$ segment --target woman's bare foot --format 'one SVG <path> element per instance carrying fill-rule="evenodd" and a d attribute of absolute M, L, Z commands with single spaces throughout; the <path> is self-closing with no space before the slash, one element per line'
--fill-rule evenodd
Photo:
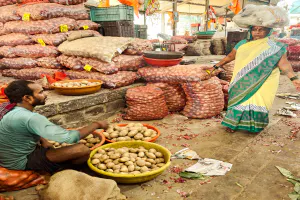
<path fill-rule="evenodd" d="M 236 131 L 229 128 L 226 128 L 226 131 L 229 133 L 234 133 Z"/>

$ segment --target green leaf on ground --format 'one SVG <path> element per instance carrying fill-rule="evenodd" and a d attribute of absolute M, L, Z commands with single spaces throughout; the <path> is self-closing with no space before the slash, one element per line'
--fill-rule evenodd
<path fill-rule="evenodd" d="M 296 183 L 294 189 L 294 191 L 298 193 L 300 196 L 300 183 Z"/>
<path fill-rule="evenodd" d="M 293 180 L 295 179 L 286 179 L 294 185 L 297 185 L 295 184 L 300 182 Z"/>
<path fill-rule="evenodd" d="M 291 200 L 298 200 L 299 197 L 300 199 L 300 195 L 298 194 L 291 193 L 287 196 L 289 196 Z"/>
<path fill-rule="evenodd" d="M 187 172 L 183 171 L 185 172 L 180 172 L 179 175 L 181 177 L 191 179 L 196 179 L 205 180 L 206 178 L 205 176 L 199 173 L 189 172 Z"/>
<path fill-rule="evenodd" d="M 281 172 L 281 174 L 288 178 L 293 179 L 294 179 L 294 178 L 291 172 L 285 169 L 278 166 L 275 167 Z"/>

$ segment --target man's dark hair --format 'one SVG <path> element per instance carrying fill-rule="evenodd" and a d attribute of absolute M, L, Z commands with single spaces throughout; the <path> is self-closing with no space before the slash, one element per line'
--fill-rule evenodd
<path fill-rule="evenodd" d="M 26 95 L 28 95 L 33 96 L 33 92 L 31 88 L 29 88 L 28 84 L 34 84 L 34 82 L 23 80 L 19 80 L 11 82 L 8 86 L 4 91 L 6 96 L 7 96 L 10 101 L 10 103 L 20 103 L 22 102 L 22 98 Z"/>

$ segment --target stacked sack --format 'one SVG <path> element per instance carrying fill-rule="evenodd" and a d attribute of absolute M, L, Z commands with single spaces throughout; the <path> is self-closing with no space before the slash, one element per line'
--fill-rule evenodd
<path fill-rule="evenodd" d="M 123 118 L 129 120 L 150 120 L 161 119 L 168 115 L 168 110 L 164 95 L 164 93 L 160 88 L 150 85 L 146 86 L 142 86 L 133 88 L 127 90 L 126 95 L 126 105 L 127 103 L 126 113 Z"/>
<path fill-rule="evenodd" d="M 211 44 L 211 40 L 198 40 L 193 43 L 188 45 L 187 49 L 186 50 L 186 55 L 189 56 L 200 56 L 211 55 L 211 50 L 210 52 Z"/>
<path fill-rule="evenodd" d="M 279 39 L 276 41 L 284 43 L 288 45 L 287 52 L 288 50 L 288 59 L 290 62 L 292 66 L 294 71 L 296 72 L 300 71 L 300 40 L 289 38 L 282 38 L 284 39 Z"/>
<path fill-rule="evenodd" d="M 231 62 L 224 65 L 222 67 L 224 70 L 225 71 L 221 73 L 220 76 L 221 79 L 226 81 L 229 82 L 231 81 L 233 74 L 234 69 L 235 61 L 231 61 Z"/>
<path fill-rule="evenodd" d="M 159 83 L 158 83 L 150 83 L 146 84 L 149 85 L 157 87 L 161 89 L 164 93 L 165 98 L 166 102 L 169 112 L 177 112 L 183 110 L 184 107 L 186 103 L 186 97 L 184 92 L 180 84 Z"/>
<path fill-rule="evenodd" d="M 187 97 L 187 102 L 185 107 L 182 113 L 186 116 L 190 118 L 198 118 L 203 119 L 212 117 L 217 115 L 221 113 L 224 108 L 224 95 L 222 90 L 222 86 L 217 78 L 211 78 L 211 79 L 199 82 L 190 82 L 182 84 L 184 90 Z"/>
<path fill-rule="evenodd" d="M 212 47 L 213 52 L 212 50 L 213 55 L 225 55 L 225 50 L 224 41 L 223 43 L 224 39 L 222 38 L 213 38 L 212 41 L 212 45 L 213 49 Z"/>
<path fill-rule="evenodd" d="M 73 41 L 88 37 L 103 37 L 97 32 L 99 25 L 89 20 L 89 15 L 83 4 L 66 6 L 54 3 L 38 3 L 18 6 L 14 5 L 0 7 L 0 59 L 0 68 L 3 76 L 9 76 L 21 79 L 36 80 L 41 78 L 40 75 L 48 75 L 52 76 L 54 72 L 64 72 L 71 78 L 82 78 L 84 79 L 92 77 L 104 81 L 104 87 L 112 88 L 124 86 L 133 83 L 138 77 L 136 73 L 131 71 L 136 71 L 145 65 L 141 55 L 145 50 L 152 50 L 152 43 L 146 40 L 136 39 L 130 42 L 122 51 L 126 50 L 122 55 L 116 54 L 111 62 L 95 58 L 82 55 L 61 55 L 61 51 L 57 47 Z M 57 2 L 63 4 L 66 2 L 69 4 L 76 4 L 83 1 L 77 1 L 65 0 Z M 110 50 L 107 45 L 104 49 Z M 116 39 L 121 40 L 121 37 Z"/>

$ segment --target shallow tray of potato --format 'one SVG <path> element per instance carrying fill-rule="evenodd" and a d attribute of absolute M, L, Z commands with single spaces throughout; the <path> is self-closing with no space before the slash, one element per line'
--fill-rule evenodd
<path fill-rule="evenodd" d="M 155 127 L 147 124 L 135 123 L 131 123 L 127 124 L 122 124 L 112 125 L 104 132 L 103 133 L 106 139 L 106 141 L 110 143 L 124 141 L 140 141 L 155 142 L 160 135 L 160 131 Z"/>
<path fill-rule="evenodd" d="M 84 144 L 86 146 L 90 148 L 90 150 L 93 150 L 98 147 L 104 144 L 105 140 L 105 136 L 103 135 L 102 131 L 95 131 L 91 134 L 90 134 L 85 138 L 80 140 L 78 143 Z M 76 143 L 71 144 L 65 143 L 60 143 L 53 141 L 48 140 L 49 143 L 53 144 L 54 149 L 55 148 L 59 148 L 69 146 L 76 144 Z"/>
<path fill-rule="evenodd" d="M 55 90 L 57 92 L 64 95 L 80 95 L 91 94 L 96 92 L 100 90 L 103 83 L 101 80 L 85 79 L 77 79 L 75 80 L 70 80 L 60 81 L 56 82 L 51 85 Z"/>
<path fill-rule="evenodd" d="M 90 169 L 98 173 L 102 177 L 112 179 L 119 183 L 123 183 L 130 184 L 139 183 L 148 181 L 156 177 L 161 174 L 169 167 L 171 154 L 167 149 L 157 144 L 141 141 L 123 141 L 109 144 L 101 146 L 95 149 L 91 152 L 90 157 L 88 161 L 88 165 Z M 140 148 L 145 150 L 137 152 L 141 154 L 136 156 L 141 158 L 145 158 L 145 162 L 136 163 L 142 159 L 131 160 L 133 155 L 123 155 L 128 152 L 124 152 L 124 147 L 130 149 Z M 114 153 L 110 153 L 109 157 L 103 155 L 106 150 Z M 160 159 L 159 164 L 154 164 L 155 159 Z M 146 165 L 146 161 L 148 167 L 141 169 Z M 162 158 L 165 161 L 162 164 Z M 144 152 L 143 156 L 140 152 Z M 118 167 L 115 166 L 121 163 Z M 115 148 L 115 151 L 111 150 Z M 137 165 L 140 168 L 136 168 Z M 154 165 L 153 169 L 151 166 Z M 132 168 L 134 165 L 135 169 Z M 117 161 L 115 160 L 120 159 Z M 133 172 L 138 171 L 140 172 Z"/>

